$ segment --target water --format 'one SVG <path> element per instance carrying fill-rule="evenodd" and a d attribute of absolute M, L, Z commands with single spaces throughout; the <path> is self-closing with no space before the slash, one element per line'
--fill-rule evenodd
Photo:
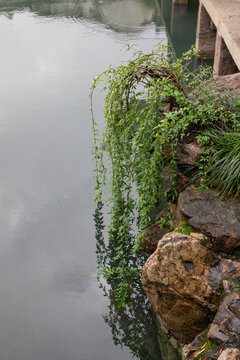
<path fill-rule="evenodd" d="M 136 321 L 134 335 L 127 326 L 132 318 L 122 312 L 116 312 L 96 280 L 96 244 L 94 224 L 92 215 L 95 209 L 92 193 L 92 174 L 89 103 L 88 94 L 92 78 L 107 68 L 109 63 L 116 64 L 129 56 L 120 50 L 124 43 L 137 43 L 145 51 L 149 51 L 158 41 L 168 42 L 163 19 L 155 0 L 82 1 L 78 0 L 34 0 L 28 1 L 0 0 L 0 42 L 1 46 L 0 69 L 0 226 L 1 230 L 0 247 L 0 360 L 130 360 L 139 340 L 135 337 L 139 324 L 144 324 L 147 335 L 141 339 L 152 352 L 152 359 L 158 359 L 154 344 L 149 343 L 149 339 L 154 336 L 149 328 L 153 320 L 141 320 L 141 308 L 133 313 L 140 319 Z M 96 116 L 101 123 L 103 101 L 102 94 L 95 97 Z M 147 301 L 141 297 L 140 304 Z M 136 355 L 143 360 L 145 355 Z"/>

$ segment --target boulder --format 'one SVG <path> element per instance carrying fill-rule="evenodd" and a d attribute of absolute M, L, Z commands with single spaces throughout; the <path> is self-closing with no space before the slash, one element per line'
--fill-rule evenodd
<path fill-rule="evenodd" d="M 179 141 L 176 147 L 176 154 L 175 154 L 178 164 L 196 165 L 200 158 L 202 153 L 202 147 L 197 143 L 196 139 L 196 135 L 193 129 L 189 128 L 189 130 L 190 134 L 184 136 L 184 138 Z M 163 147 L 164 154 L 168 157 L 168 155 L 169 157 L 171 152 L 171 148 L 169 143 L 166 143 Z"/>
<path fill-rule="evenodd" d="M 197 142 L 187 143 L 183 143 L 183 144 L 179 142 L 176 148 L 176 157 L 178 161 L 180 164 L 195 165 L 200 159 L 202 153 L 202 149 L 198 144 Z"/>
<path fill-rule="evenodd" d="M 157 249 L 148 259 L 143 268 L 142 283 L 155 312 L 159 315 L 164 326 L 172 332 L 176 337 L 184 342 L 190 342 L 211 323 L 218 309 L 221 298 L 221 289 L 220 285 L 223 279 L 227 277 L 235 277 L 240 276 L 240 263 L 225 259 L 222 259 L 207 248 L 197 239 L 180 233 L 172 232 L 165 235 L 159 240 Z"/>
<path fill-rule="evenodd" d="M 240 72 L 237 73 L 229 75 L 219 76 L 215 77 L 215 80 L 220 90 L 230 90 L 237 89 L 239 86 L 240 88 Z"/>
<path fill-rule="evenodd" d="M 218 360 L 240 360 L 240 350 L 236 348 L 227 348 L 229 349 L 225 349 L 218 358 Z"/>
<path fill-rule="evenodd" d="M 238 199 L 224 200 L 220 198 L 214 190 L 201 190 L 191 187 L 180 193 L 178 201 L 178 214 L 184 215 L 188 223 L 193 229 L 202 233 L 212 239 L 213 250 L 229 254 L 240 254 L 240 202 Z"/>
<path fill-rule="evenodd" d="M 177 338 L 185 342 L 190 342 L 211 322 L 218 307 L 219 301 L 219 277 L 214 278 L 214 271 L 219 264 L 219 259 L 209 250 L 201 244 L 198 240 L 186 235 L 177 233 L 170 233 L 165 235 L 158 243 L 157 249 L 148 259 L 143 269 L 143 286 L 156 313 L 159 315 L 164 326 L 170 330 Z"/>

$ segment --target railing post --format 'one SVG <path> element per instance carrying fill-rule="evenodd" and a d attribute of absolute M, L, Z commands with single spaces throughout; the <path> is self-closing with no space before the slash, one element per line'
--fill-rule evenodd
<path fill-rule="evenodd" d="M 218 75 L 226 75 L 238 72 L 238 69 L 222 37 L 219 33 L 217 33 L 214 62 L 214 72 Z"/>
<path fill-rule="evenodd" d="M 197 27 L 196 42 L 196 49 L 198 50 L 198 54 L 202 57 L 207 58 L 213 58 L 214 56 L 215 49 L 216 33 L 216 29 L 210 17 L 202 3 L 200 2 L 199 6 L 198 19 Z"/>

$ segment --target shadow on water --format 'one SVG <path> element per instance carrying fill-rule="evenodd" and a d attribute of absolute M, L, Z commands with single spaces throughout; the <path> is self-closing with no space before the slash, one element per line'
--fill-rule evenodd
<path fill-rule="evenodd" d="M 141 276 L 139 275 L 128 279 L 128 283 L 130 292 L 128 297 L 126 303 L 130 302 L 131 306 L 118 307 L 118 303 L 116 297 L 116 291 L 122 279 L 108 279 L 106 282 L 99 278 L 99 286 L 103 291 L 104 295 L 109 299 L 108 313 L 103 316 L 104 320 L 109 326 L 112 332 L 112 337 L 115 345 L 127 346 L 133 355 L 140 360 L 160 360 L 162 359 L 158 343 L 156 322 L 151 307 L 143 290 L 141 282 Z M 105 228 L 103 216 L 102 205 L 96 207 L 94 215 L 96 243 L 96 250 L 98 269 L 104 266 L 111 266 L 115 265 L 116 252 L 114 243 L 106 244 L 104 237 L 104 230 Z M 143 256 L 133 256 L 129 255 L 127 266 L 141 268 L 145 260 Z"/>

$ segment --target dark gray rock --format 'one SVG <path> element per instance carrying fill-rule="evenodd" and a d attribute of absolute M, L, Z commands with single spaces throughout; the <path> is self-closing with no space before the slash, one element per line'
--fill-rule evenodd
<path fill-rule="evenodd" d="M 178 203 L 178 212 L 186 217 L 188 224 L 194 229 L 201 232 L 212 239 L 213 245 L 213 250 L 230 254 L 240 254 L 240 201 L 236 199 L 230 200 L 224 200 L 219 197 L 215 191 L 211 190 L 201 190 L 194 188 L 187 188 L 184 192 L 180 193 Z"/>
<path fill-rule="evenodd" d="M 206 329 L 201 333 L 189 344 L 184 346 L 182 355 L 183 353 L 182 359 L 185 360 L 195 360 L 198 355 L 200 354 L 203 349 L 203 345 L 206 343 L 207 331 Z M 208 351 L 210 352 L 204 354 L 204 358 L 207 359 L 209 359 L 213 352 L 212 351 Z M 218 355 L 214 358 L 217 359 Z"/>
<path fill-rule="evenodd" d="M 223 265 L 219 271 L 224 271 L 228 269 L 229 275 L 232 271 L 231 266 L 235 267 L 235 273 L 236 277 L 230 278 L 226 277 L 222 282 L 221 294 L 219 308 L 209 329 L 205 330 L 190 343 L 183 348 L 183 360 L 194 360 L 200 354 L 203 349 L 203 344 L 206 344 L 207 337 L 211 342 L 211 347 L 204 354 L 204 359 L 209 360 L 240 360 L 240 296 L 240 263 L 234 262 L 230 265 L 230 261 L 223 260 Z M 224 277 L 224 273 L 220 275 Z"/>

